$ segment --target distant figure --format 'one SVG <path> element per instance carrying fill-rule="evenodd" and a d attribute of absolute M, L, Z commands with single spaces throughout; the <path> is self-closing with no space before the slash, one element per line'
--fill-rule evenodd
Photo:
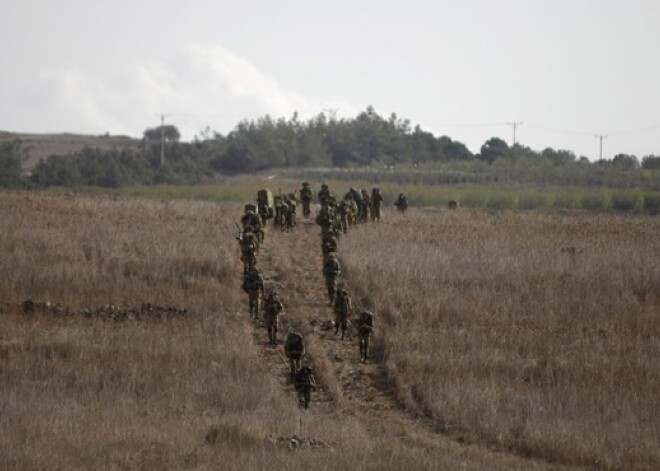
<path fill-rule="evenodd" d="M 340 328 L 342 332 L 341 339 L 344 341 L 348 318 L 352 312 L 352 302 L 348 292 L 344 287 L 337 290 L 334 300 L 333 305 L 335 320 L 335 335 L 337 335 Z"/>
<path fill-rule="evenodd" d="M 323 273 L 329 298 L 331 304 L 334 298 L 337 283 L 337 279 L 341 273 L 341 267 L 336 255 L 334 252 L 330 252 L 325 256 L 323 267 Z"/>
<path fill-rule="evenodd" d="M 371 202 L 371 218 L 372 222 L 380 221 L 380 211 L 381 205 L 383 198 L 380 192 L 379 188 L 375 187 L 372 189 Z"/>
<path fill-rule="evenodd" d="M 454 200 L 450 200 L 448 203 L 448 209 L 451 210 L 456 210 L 460 208 L 460 205 L 458 201 Z"/>
<path fill-rule="evenodd" d="M 258 319 L 260 310 L 261 298 L 264 288 L 263 279 L 256 266 L 253 265 L 248 268 L 244 275 L 243 286 L 243 290 L 248 294 L 249 306 L 249 310 L 250 314 L 253 319 Z"/>
<path fill-rule="evenodd" d="M 367 363 L 371 336 L 373 331 L 374 323 L 374 316 L 372 312 L 368 311 L 363 311 L 360 315 L 357 326 L 359 339 L 360 359 L 362 363 Z"/>
<path fill-rule="evenodd" d="M 300 191 L 300 199 L 302 203 L 303 209 L 303 217 L 308 218 L 310 214 L 310 207 L 312 200 L 313 196 L 312 191 L 308 182 L 303 182 Z"/>
<path fill-rule="evenodd" d="M 307 410 L 311 399 L 311 391 L 316 389 L 316 382 L 311 369 L 309 366 L 304 366 L 294 375 L 294 385 L 298 395 L 299 405 Z"/>
<path fill-rule="evenodd" d="M 403 193 L 400 193 L 395 203 L 395 205 L 398 211 L 402 213 L 405 213 L 408 208 L 408 203 L 407 199 Z"/>
<path fill-rule="evenodd" d="M 292 332 L 287 333 L 284 344 L 284 348 L 285 356 L 289 359 L 291 375 L 293 375 L 301 368 L 301 360 L 305 353 L 305 349 L 302 335 L 298 332 Z"/>
<path fill-rule="evenodd" d="M 270 345 L 276 345 L 277 341 L 278 319 L 279 314 L 282 312 L 284 307 L 277 294 L 275 291 L 271 291 L 264 303 L 264 309 L 266 325 L 268 331 L 269 341 Z"/>

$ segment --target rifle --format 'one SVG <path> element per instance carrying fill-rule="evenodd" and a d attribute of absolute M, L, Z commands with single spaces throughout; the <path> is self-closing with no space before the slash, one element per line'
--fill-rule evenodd
<path fill-rule="evenodd" d="M 234 219 L 234 222 L 238 230 L 238 235 L 236 239 L 236 240 L 240 241 L 239 242 L 243 240 L 243 232 L 241 227 Z"/>

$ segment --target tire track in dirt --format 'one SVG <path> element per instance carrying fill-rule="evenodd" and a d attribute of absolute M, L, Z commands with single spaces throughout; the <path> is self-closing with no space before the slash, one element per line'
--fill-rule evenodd
<path fill-rule="evenodd" d="M 269 346 L 266 328 L 258 321 L 254 333 L 255 342 L 262 347 L 262 355 L 272 366 L 282 387 L 291 394 L 294 402 L 296 394 L 290 379 L 288 365 L 284 360 L 282 344 L 289 329 L 299 330 L 304 336 L 307 354 L 303 362 L 312 365 L 319 389 L 313 394 L 308 412 L 313 416 L 317 414 L 341 414 L 358 420 L 372 437 L 390 438 L 400 440 L 421 451 L 431 449 L 465 455 L 473 453 L 492 454 L 493 459 L 509 463 L 515 468 L 555 468 L 550 463 L 522 458 L 505 451 L 491 450 L 479 445 L 460 443 L 460 439 L 442 434 L 436 430 L 437 425 L 430 419 L 407 410 L 399 403 L 389 383 L 383 352 L 372 348 L 370 363 L 360 363 L 357 335 L 350 326 L 345 341 L 334 335 L 334 329 L 324 330 L 323 322 L 334 318 L 323 280 L 320 229 L 312 220 L 300 220 L 293 232 L 288 233 L 268 228 L 266 238 L 259 255 L 257 264 L 263 274 L 266 287 L 275 286 L 285 307 L 281 316 L 277 347 Z M 341 237 L 363 236 L 361 228 Z M 378 307 L 376 306 L 376 329 L 378 329 Z M 354 306 L 354 316 L 361 306 Z M 341 238 L 339 244 L 341 253 Z"/>

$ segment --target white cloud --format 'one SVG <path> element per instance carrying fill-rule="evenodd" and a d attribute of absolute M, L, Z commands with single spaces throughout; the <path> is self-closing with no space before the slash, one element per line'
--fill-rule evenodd
<path fill-rule="evenodd" d="M 275 117 L 290 117 L 296 110 L 303 119 L 332 108 L 338 116 L 355 116 L 357 108 L 339 100 L 334 103 L 323 103 L 310 100 L 284 88 L 274 79 L 263 73 L 258 68 L 219 45 L 198 43 L 188 45 L 172 54 L 167 60 L 133 64 L 122 70 L 103 73 L 94 73 L 73 67 L 61 68 L 42 68 L 34 81 L 26 84 L 22 94 L 12 97 L 11 116 L 0 113 L 0 128 L 30 132 L 74 132 L 98 134 L 105 133 L 140 136 L 144 129 L 160 124 L 156 115 L 162 112 L 169 114 L 167 121 L 179 127 L 184 139 L 189 139 L 207 126 L 226 134 L 242 119 L 252 119 L 268 114 Z"/>

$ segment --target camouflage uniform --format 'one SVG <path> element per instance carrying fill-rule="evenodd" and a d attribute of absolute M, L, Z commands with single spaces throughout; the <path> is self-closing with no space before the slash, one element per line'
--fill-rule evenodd
<path fill-rule="evenodd" d="M 288 207 L 288 211 L 286 212 L 285 223 L 287 232 L 293 229 L 296 224 L 296 218 L 297 204 L 295 199 L 295 195 L 291 194 L 287 200 Z"/>
<path fill-rule="evenodd" d="M 302 203 L 303 211 L 303 215 L 306 219 L 310 214 L 310 206 L 312 201 L 313 195 L 310 187 L 308 182 L 303 182 L 302 187 L 300 190 L 300 198 Z"/>
<path fill-rule="evenodd" d="M 307 409 L 311 400 L 311 391 L 316 389 L 316 383 L 310 367 L 309 366 L 305 366 L 296 373 L 294 377 L 294 385 L 298 395 L 299 405 Z"/>
<path fill-rule="evenodd" d="M 400 193 L 395 203 L 395 207 L 396 206 L 398 211 L 404 213 L 408 208 L 408 203 L 407 199 L 403 193 Z"/>
<path fill-rule="evenodd" d="M 379 188 L 372 188 L 371 205 L 371 218 L 372 222 L 380 221 L 380 211 L 381 205 L 383 198 L 380 192 Z"/>
<path fill-rule="evenodd" d="M 319 203 L 323 206 L 325 206 L 328 204 L 328 200 L 332 195 L 332 194 L 326 184 L 322 184 L 321 189 L 317 194 Z"/>
<path fill-rule="evenodd" d="M 352 302 L 347 290 L 342 288 L 338 290 L 334 300 L 333 307 L 335 318 L 335 336 L 341 327 L 342 332 L 341 339 L 345 339 L 345 334 L 347 327 L 347 322 L 352 310 Z"/>
<path fill-rule="evenodd" d="M 360 358 L 361 362 L 366 362 L 368 359 L 368 353 L 370 344 L 370 340 L 374 325 L 374 315 L 369 311 L 363 311 L 360 316 L 358 322 L 358 332 L 359 340 Z"/>
<path fill-rule="evenodd" d="M 362 213 L 363 205 L 362 196 L 360 192 L 355 188 L 351 187 L 348 194 L 349 194 L 352 200 L 355 204 L 355 223 L 362 221 Z"/>
<path fill-rule="evenodd" d="M 328 254 L 324 260 L 323 268 L 323 272 L 325 279 L 328 294 L 331 303 L 333 301 L 336 289 L 337 279 L 341 273 L 341 268 L 338 260 L 335 253 L 332 252 Z"/>
<path fill-rule="evenodd" d="M 339 204 L 337 210 L 337 218 L 340 222 L 341 230 L 346 235 L 349 222 L 348 219 L 350 210 L 348 204 L 346 200 L 342 200 Z"/>
<path fill-rule="evenodd" d="M 332 208 L 328 206 L 324 206 L 319 213 L 316 218 L 316 222 L 321 228 L 322 237 L 326 236 L 330 233 L 334 233 L 334 220 L 335 216 Z"/>
<path fill-rule="evenodd" d="M 369 220 L 370 200 L 367 190 L 363 189 L 361 191 L 361 198 L 360 221 L 365 223 Z"/>
<path fill-rule="evenodd" d="M 278 296 L 275 292 L 271 292 L 265 301 L 264 308 L 266 325 L 269 337 L 269 341 L 271 345 L 276 345 L 276 339 L 278 327 L 278 315 L 282 312 L 284 307 Z"/>
<path fill-rule="evenodd" d="M 305 349 L 302 335 L 298 332 L 289 332 L 285 340 L 284 347 L 285 356 L 289 359 L 290 364 L 291 374 L 293 375 L 301 368 L 301 360 L 305 353 Z"/>
<path fill-rule="evenodd" d="M 247 210 L 240 220 L 244 228 L 249 225 L 253 228 L 259 240 L 259 242 L 263 242 L 265 234 L 260 216 L 252 210 Z"/>
<path fill-rule="evenodd" d="M 244 275 L 243 286 L 243 290 L 248 294 L 249 300 L 249 311 L 253 319 L 258 319 L 260 310 L 261 297 L 264 288 L 263 283 L 263 278 L 256 267 L 252 266 Z"/>
<path fill-rule="evenodd" d="M 282 227 L 283 223 L 283 207 L 284 205 L 282 196 L 278 195 L 274 197 L 275 214 L 274 215 L 274 223 L 275 227 Z"/>
<path fill-rule="evenodd" d="M 254 268 L 256 264 L 256 257 L 259 248 L 259 244 L 254 233 L 250 231 L 250 226 L 247 226 L 247 232 L 244 232 L 239 239 L 241 254 L 240 259 L 244 264 L 244 276 L 252 268 Z"/>
<path fill-rule="evenodd" d="M 329 253 L 336 252 L 338 247 L 338 243 L 336 237 L 332 234 L 328 234 L 322 238 L 322 253 L 325 258 Z"/>

